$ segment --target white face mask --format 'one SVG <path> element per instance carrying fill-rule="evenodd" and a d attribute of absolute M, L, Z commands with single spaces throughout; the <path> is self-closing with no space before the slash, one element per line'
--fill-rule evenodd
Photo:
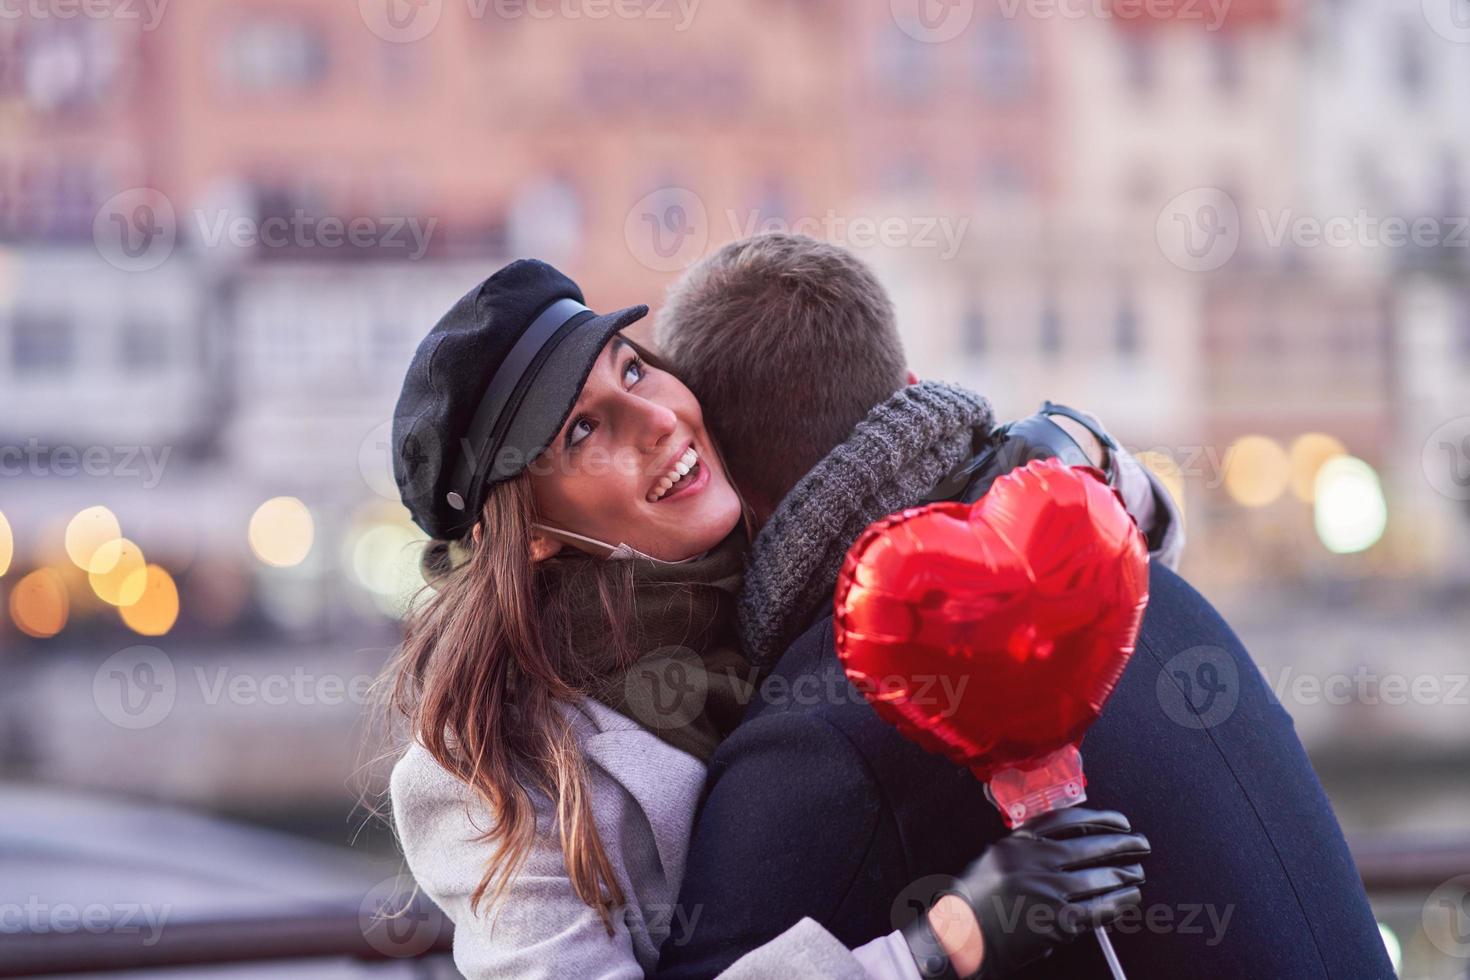
<path fill-rule="evenodd" d="M 639 558 L 671 565 L 682 564 L 703 557 L 707 552 L 684 559 L 675 561 L 662 560 L 642 552 L 623 542 L 613 545 L 603 541 L 539 523 L 533 523 L 532 527 L 540 530 L 555 539 L 598 557 L 610 560 L 619 560 Z"/>

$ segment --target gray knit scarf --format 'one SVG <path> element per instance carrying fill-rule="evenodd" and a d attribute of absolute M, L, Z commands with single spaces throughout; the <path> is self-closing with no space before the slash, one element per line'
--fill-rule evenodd
<path fill-rule="evenodd" d="M 738 605 L 739 627 L 744 652 L 756 666 L 770 666 L 812 621 L 822 605 L 829 606 L 846 551 L 870 523 L 919 501 L 955 467 L 969 458 L 994 421 L 988 400 L 955 386 L 930 381 L 907 386 L 872 409 L 848 438 L 805 475 L 782 501 L 753 542 Z"/>

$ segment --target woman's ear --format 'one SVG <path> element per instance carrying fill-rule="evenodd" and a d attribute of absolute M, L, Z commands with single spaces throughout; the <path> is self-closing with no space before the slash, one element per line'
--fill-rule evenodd
<path fill-rule="evenodd" d="M 539 530 L 533 529 L 531 533 L 531 556 L 533 562 L 541 562 L 557 554 L 563 546 L 561 542 Z"/>

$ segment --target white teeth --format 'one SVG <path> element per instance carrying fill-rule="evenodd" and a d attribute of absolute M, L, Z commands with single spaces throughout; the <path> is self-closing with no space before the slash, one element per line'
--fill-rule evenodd
<path fill-rule="evenodd" d="M 689 473 L 697 462 L 699 457 L 693 445 L 677 460 L 669 473 L 662 477 L 649 496 L 649 501 L 656 501 L 666 494 L 672 486 Z"/>

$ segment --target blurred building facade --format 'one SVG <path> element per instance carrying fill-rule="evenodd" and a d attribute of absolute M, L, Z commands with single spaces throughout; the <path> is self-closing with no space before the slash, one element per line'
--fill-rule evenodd
<path fill-rule="evenodd" d="M 31 570 L 63 566 L 58 541 L 71 515 L 100 502 L 179 580 L 179 635 L 200 648 L 266 635 L 271 642 L 392 641 L 389 593 L 413 574 L 377 580 L 374 562 L 412 563 L 388 468 L 386 431 L 402 370 L 417 340 L 458 295 L 507 257 L 535 253 L 566 267 L 598 307 L 653 302 L 688 263 L 742 234 L 794 228 L 856 248 L 892 289 L 915 370 L 976 387 L 1012 417 L 1051 397 L 1094 411 L 1180 489 L 1192 542 L 1185 570 L 1245 628 L 1267 663 L 1335 653 L 1297 650 L 1300 623 L 1283 626 L 1289 596 L 1308 617 L 1331 618 L 1365 594 L 1462 591 L 1470 575 L 1466 505 L 1435 488 L 1422 457 L 1432 432 L 1469 412 L 1470 298 L 1463 284 L 1468 250 L 1444 239 L 1429 247 L 1319 246 L 1292 234 L 1298 219 L 1431 217 L 1447 228 L 1464 214 L 1470 156 L 1465 52 L 1418 16 L 1367 0 L 1235 0 L 1220 20 L 1127 16 L 1119 3 L 1076 16 L 981 0 L 952 35 L 897 4 L 788 0 L 703 5 L 643 4 L 643 17 L 533 16 L 528 6 L 442 2 L 436 28 L 409 44 L 374 30 L 357 5 L 329 0 L 193 0 L 168 6 L 156 25 L 124 17 L 0 19 L 0 439 L 36 449 L 36 470 L 5 476 L 0 507 L 14 533 L 5 591 Z M 1311 494 L 1290 492 L 1291 449 L 1306 435 L 1327 436 L 1378 474 L 1390 516 L 1380 542 L 1342 555 L 1322 546 Z M 40 640 L 0 615 L 3 646 L 33 654 L 49 645 L 121 645 L 131 636 L 73 572 L 57 573 L 74 594 L 66 629 Z M 310 556 L 287 569 L 261 562 L 245 531 L 261 502 L 286 495 L 302 500 L 315 522 Z M 168 451 L 160 477 L 57 479 L 56 448 Z M 1415 649 L 1446 650 L 1447 620 L 1419 616 Z M 1205 264 L 1175 234 L 1235 240 Z M 1230 474 L 1244 437 L 1268 440 L 1275 449 Z M 1325 741 L 1358 721 L 1340 712 L 1315 729 Z M 370 233 L 344 245 L 330 228 L 360 219 Z"/>

